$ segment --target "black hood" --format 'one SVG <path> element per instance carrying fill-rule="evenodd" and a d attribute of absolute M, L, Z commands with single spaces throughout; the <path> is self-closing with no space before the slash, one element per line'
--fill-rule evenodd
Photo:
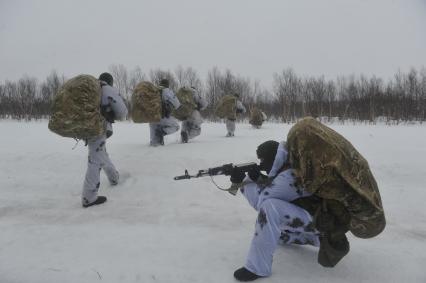
<path fill-rule="evenodd" d="M 275 158 L 279 144 L 277 141 L 269 140 L 259 145 L 256 151 L 257 155 L 257 157 L 261 160 L 260 164 L 261 170 L 265 170 L 268 174 L 272 168 Z"/>

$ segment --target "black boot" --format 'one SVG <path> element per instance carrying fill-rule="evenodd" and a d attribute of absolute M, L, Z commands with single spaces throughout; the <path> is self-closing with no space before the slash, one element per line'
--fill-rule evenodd
<path fill-rule="evenodd" d="M 158 144 L 163 145 L 164 145 L 164 136 L 167 134 L 160 128 L 158 129 L 156 129 L 155 133 L 156 139 L 157 137 Z"/>
<path fill-rule="evenodd" d="M 182 131 L 181 134 L 181 139 L 182 143 L 187 143 L 188 141 L 188 133 L 186 131 Z"/>
<path fill-rule="evenodd" d="M 239 281 L 246 282 L 255 280 L 259 278 L 262 278 L 262 276 L 257 275 L 251 272 L 244 267 L 242 267 L 234 272 L 234 277 Z"/>
<path fill-rule="evenodd" d="M 103 203 L 107 201 L 107 198 L 104 196 L 98 196 L 96 200 L 92 202 L 87 204 L 83 204 L 83 207 L 86 208 L 94 205 L 98 205 Z"/>

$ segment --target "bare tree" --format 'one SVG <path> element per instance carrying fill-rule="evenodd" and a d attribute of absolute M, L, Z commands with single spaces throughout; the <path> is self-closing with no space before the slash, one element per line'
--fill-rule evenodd
<path fill-rule="evenodd" d="M 420 111 L 419 112 L 419 120 L 421 121 L 425 121 L 426 119 L 426 68 L 422 68 L 420 72 L 420 80 L 419 78 L 420 84 L 420 90 L 419 107 Z"/>
<path fill-rule="evenodd" d="M 294 121 L 297 117 L 296 110 L 297 100 L 300 95 L 301 91 L 301 80 L 299 79 L 291 68 L 283 70 L 281 74 L 274 73 L 273 83 L 273 87 L 274 91 L 278 98 L 279 105 L 281 106 L 281 116 L 283 121 L 286 122 Z"/>
<path fill-rule="evenodd" d="M 187 87 L 194 87 L 199 90 L 202 90 L 203 84 L 202 86 L 202 82 L 197 73 L 192 67 L 184 68 L 182 66 L 178 66 L 175 71 L 175 74 L 178 87 L 179 88 L 186 86 Z"/>
<path fill-rule="evenodd" d="M 130 100 L 131 88 L 129 81 L 129 78 L 127 69 L 123 64 L 115 65 L 114 64 L 109 67 L 109 70 L 114 79 L 114 86 L 118 89 L 120 93 L 126 100 Z"/>
<path fill-rule="evenodd" d="M 325 94 L 327 98 L 328 114 L 328 119 L 329 121 L 335 116 L 332 110 L 334 105 L 336 94 L 336 87 L 333 81 L 328 81 L 326 85 L 326 87 Z"/>
<path fill-rule="evenodd" d="M 30 120 L 32 117 L 37 87 L 37 82 L 36 78 L 31 78 L 25 76 L 18 81 L 17 89 L 19 102 L 19 119 L 25 119 Z"/>
<path fill-rule="evenodd" d="M 221 75 L 219 70 L 217 67 L 213 67 L 208 73 L 207 77 L 206 86 L 205 96 L 207 101 L 209 105 L 206 111 L 206 114 L 213 118 L 213 113 L 214 107 L 217 103 L 222 95 L 223 95 L 221 87 Z"/>
<path fill-rule="evenodd" d="M 8 104 L 7 100 L 6 93 L 4 85 L 0 84 L 0 118 L 6 118 L 6 112 Z"/>
<path fill-rule="evenodd" d="M 141 81 L 145 81 L 147 80 L 147 76 L 144 74 L 139 66 L 137 66 L 130 72 L 129 77 L 129 89 L 132 93 L 137 84 L 141 82 Z"/>
<path fill-rule="evenodd" d="M 221 71 L 216 67 L 212 68 L 208 73 L 203 90 L 203 82 L 193 68 L 189 67 L 185 68 L 178 66 L 174 73 L 159 69 L 149 70 L 149 80 L 156 84 L 166 77 L 170 82 L 171 88 L 176 91 L 180 86 L 194 86 L 201 90 L 209 104 L 209 108 L 203 114 L 212 119 L 216 119 L 213 115 L 214 108 L 218 101 L 223 95 L 238 92 L 244 104 L 250 108 L 255 105 L 262 108 L 267 114 L 285 122 L 292 122 L 306 115 L 331 118 L 336 117 L 342 120 L 367 121 L 374 123 L 379 118 L 384 117 L 388 123 L 397 123 L 411 121 L 426 121 L 426 71 L 424 67 L 420 70 L 412 69 L 406 73 L 398 71 L 393 78 L 386 82 L 374 76 L 353 76 L 339 77 L 335 80 L 326 81 L 323 76 L 319 77 L 300 78 L 292 69 L 285 69 L 280 73 L 275 73 L 273 77 L 272 91 L 262 86 L 258 80 L 253 81 L 249 78 L 238 76 L 228 69 Z M 37 119 L 49 115 L 52 100 L 65 80 L 64 76 L 61 77 L 53 70 L 41 84 L 34 78 L 25 76 L 15 82 L 9 81 L 0 84 L 0 118 L 27 119 Z M 116 85 L 129 104 L 130 94 L 137 83 L 148 78 L 138 66 L 130 72 L 122 65 L 111 65 L 110 69 Z"/>
<path fill-rule="evenodd" d="M 58 92 L 60 87 L 64 84 L 65 80 L 64 76 L 60 77 L 58 75 L 56 71 L 54 69 L 48 76 L 45 81 L 41 83 L 40 88 L 40 102 L 39 104 L 41 115 L 46 115 L 50 114 L 50 105 L 54 97 Z"/>
<path fill-rule="evenodd" d="M 149 74 L 150 80 L 150 81 L 157 85 L 159 85 L 161 80 L 164 79 L 168 79 L 170 86 L 170 87 L 173 91 L 177 91 L 178 85 L 178 84 L 172 72 L 159 69 L 150 70 Z"/>

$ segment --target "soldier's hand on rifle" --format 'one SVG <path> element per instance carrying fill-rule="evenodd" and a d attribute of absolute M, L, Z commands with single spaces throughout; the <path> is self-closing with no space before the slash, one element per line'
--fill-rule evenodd
<path fill-rule="evenodd" d="M 242 183 L 246 175 L 245 176 L 245 172 L 242 171 L 238 168 L 233 168 L 230 177 L 231 175 L 230 180 L 232 183 Z"/>
<path fill-rule="evenodd" d="M 248 176 L 249 176 L 251 180 L 256 181 L 257 181 L 261 174 L 260 169 L 260 167 L 258 166 L 256 166 L 254 167 L 248 171 Z"/>

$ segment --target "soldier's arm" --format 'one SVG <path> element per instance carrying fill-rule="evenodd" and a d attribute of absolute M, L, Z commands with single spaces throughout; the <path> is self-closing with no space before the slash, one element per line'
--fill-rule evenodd
<path fill-rule="evenodd" d="M 123 99 L 120 95 L 117 89 L 113 88 L 112 87 L 113 91 L 112 90 L 108 95 L 108 101 L 111 108 L 114 113 L 115 119 L 120 120 L 121 120 L 125 119 L 128 113 L 128 110 L 125 104 Z"/>
<path fill-rule="evenodd" d="M 204 110 L 207 106 L 208 104 L 206 100 L 198 94 L 195 94 L 194 97 L 195 103 L 197 104 L 198 110 Z"/>
<path fill-rule="evenodd" d="M 168 89 L 164 89 L 162 95 L 165 101 L 170 104 L 176 109 L 180 107 L 181 104 L 176 96 L 172 90 Z"/>
<path fill-rule="evenodd" d="M 287 161 L 288 155 L 288 153 L 286 149 L 285 144 L 284 142 L 280 142 L 278 147 L 277 151 L 273 164 L 272 168 L 269 173 L 268 175 L 269 177 L 273 177 L 279 173 L 279 171 Z"/>
<path fill-rule="evenodd" d="M 240 110 L 241 113 L 245 113 L 246 112 L 246 108 L 244 106 L 241 101 L 238 100 L 236 106 L 237 110 Z"/>
<path fill-rule="evenodd" d="M 257 210 L 257 206 L 261 189 L 256 183 L 252 182 L 249 181 L 252 181 L 248 175 L 244 181 L 248 183 L 246 184 L 240 188 L 241 193 L 242 193 L 252 207 Z"/>

